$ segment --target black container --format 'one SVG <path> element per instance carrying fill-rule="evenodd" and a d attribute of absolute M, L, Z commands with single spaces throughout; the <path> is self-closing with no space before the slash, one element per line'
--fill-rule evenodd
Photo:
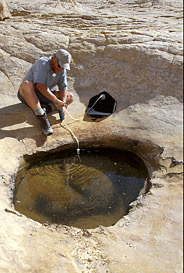
<path fill-rule="evenodd" d="M 97 118 L 102 118 L 107 117 L 114 113 L 116 109 L 117 105 L 117 103 L 116 101 L 108 92 L 104 91 L 99 94 L 92 97 L 89 101 L 87 108 L 85 112 L 87 114 L 91 117 L 96 119 Z"/>

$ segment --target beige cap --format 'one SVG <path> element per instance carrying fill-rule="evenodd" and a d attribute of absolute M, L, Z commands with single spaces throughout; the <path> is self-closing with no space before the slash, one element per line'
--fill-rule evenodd
<path fill-rule="evenodd" d="M 56 53 L 55 55 L 59 62 L 59 65 L 63 68 L 69 70 L 70 70 L 70 64 L 71 58 L 71 54 L 67 51 L 63 49 L 59 49 Z"/>

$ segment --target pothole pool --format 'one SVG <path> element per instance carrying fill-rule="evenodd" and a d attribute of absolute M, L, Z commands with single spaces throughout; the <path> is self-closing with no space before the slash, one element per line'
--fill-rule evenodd
<path fill-rule="evenodd" d="M 113 225 L 121 218 L 128 213 L 130 207 L 130 203 L 136 199 L 139 195 L 147 192 L 150 188 L 150 183 L 148 179 L 148 172 L 146 167 L 142 160 L 133 153 L 110 149 L 90 149 L 92 150 L 82 151 L 79 157 L 75 152 L 67 152 L 61 151 L 60 153 L 50 154 L 38 159 L 31 160 L 27 166 L 18 171 L 15 183 L 14 196 L 14 205 L 16 210 L 30 218 L 41 223 L 46 222 L 78 227 L 79 228 L 94 228 L 100 225 L 107 226 Z"/>

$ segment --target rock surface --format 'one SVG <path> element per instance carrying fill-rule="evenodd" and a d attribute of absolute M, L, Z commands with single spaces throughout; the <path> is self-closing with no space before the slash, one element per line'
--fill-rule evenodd
<path fill-rule="evenodd" d="M 76 1 L 46 1 L 8 0 L 8 5 L 12 16 L 8 19 L 2 18 L 0 22 L 0 169 L 0 216 L 1 221 L 0 244 L 0 272 L 5 273 L 43 273 L 95 272 L 106 273 L 181 273 L 183 256 L 182 249 L 182 162 L 183 158 L 182 141 L 182 76 L 182 2 L 178 1 L 110 1 Z M 68 76 L 69 89 L 74 93 L 75 101 L 68 109 L 69 113 L 80 120 L 74 122 L 68 114 L 65 120 L 79 140 L 81 147 L 98 146 L 109 146 L 134 151 L 145 161 L 151 177 L 152 187 L 149 193 L 133 202 L 131 211 L 114 226 L 85 230 L 64 226 L 44 226 L 15 211 L 12 202 L 12 194 L 13 182 L 24 155 L 31 155 L 37 152 L 44 152 L 59 148 L 76 147 L 75 140 L 68 131 L 61 126 L 57 112 L 50 114 L 49 119 L 54 130 L 54 135 L 47 138 L 42 136 L 36 119 L 28 108 L 18 101 L 16 94 L 24 74 L 35 60 L 44 55 L 51 55 L 60 47 L 69 50 L 74 58 Z M 90 97 L 104 90 L 110 92 L 118 103 L 117 111 L 110 117 L 99 122 L 87 122 L 83 120 L 84 112 Z"/>
<path fill-rule="evenodd" d="M 9 10 L 8 5 L 6 0 L 1 0 L 0 3 L 0 21 L 3 20 L 4 20 L 11 17 L 10 11 Z"/>

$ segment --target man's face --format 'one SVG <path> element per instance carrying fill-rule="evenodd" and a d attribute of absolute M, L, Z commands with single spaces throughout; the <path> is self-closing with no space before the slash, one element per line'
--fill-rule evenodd
<path fill-rule="evenodd" d="M 63 72 L 63 68 L 59 65 L 59 62 L 57 58 L 56 57 L 55 55 L 52 60 L 51 67 L 55 74 L 56 73 L 57 74 L 61 72 L 62 70 Z"/>

